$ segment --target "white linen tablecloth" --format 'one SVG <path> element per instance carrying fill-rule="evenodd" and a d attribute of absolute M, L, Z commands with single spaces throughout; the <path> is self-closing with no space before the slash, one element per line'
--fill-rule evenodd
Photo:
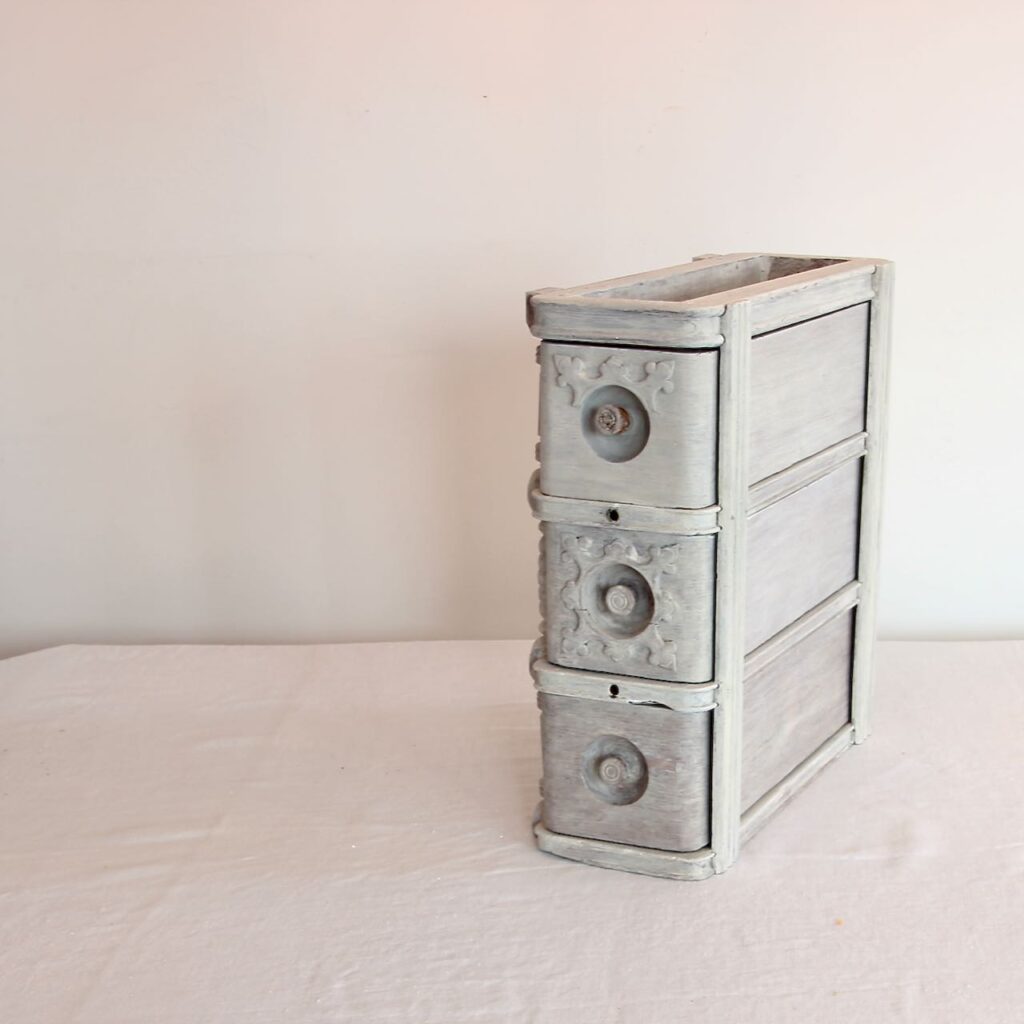
<path fill-rule="evenodd" d="M 540 775 L 538 724 L 524 641 L 290 647 L 65 647 L 0 662 L 0 1024 L 391 1022 L 801 1022 L 1019 1022 L 1024 1020 L 1024 825 L 1020 736 L 1024 722 L 1024 642 L 880 644 L 875 736 L 845 754 L 751 841 L 730 873 L 704 882 L 674 882 L 586 867 L 537 852 L 530 829 Z"/>

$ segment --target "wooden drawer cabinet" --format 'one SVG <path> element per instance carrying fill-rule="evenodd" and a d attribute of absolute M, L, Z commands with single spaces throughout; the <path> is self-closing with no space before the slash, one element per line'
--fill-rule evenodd
<path fill-rule="evenodd" d="M 885 261 L 739 254 L 576 288 L 543 290 L 529 295 L 530 328 L 540 340 L 540 466 L 531 483 L 530 503 L 541 524 L 542 637 L 531 663 L 542 713 L 543 799 L 535 829 L 541 849 L 585 862 L 677 878 L 701 878 L 728 868 L 746 840 L 838 753 L 868 736 L 892 266 Z"/>

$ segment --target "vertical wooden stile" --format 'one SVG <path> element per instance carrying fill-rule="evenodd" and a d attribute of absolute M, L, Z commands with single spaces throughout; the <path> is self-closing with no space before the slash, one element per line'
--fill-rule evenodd
<path fill-rule="evenodd" d="M 717 704 L 713 723 L 711 840 L 714 870 L 719 874 L 728 868 L 738 857 L 740 838 L 740 802 L 744 644 L 746 533 L 748 500 L 749 368 L 751 335 L 749 303 L 741 302 L 728 306 L 721 320 L 724 343 L 720 351 L 718 494 L 721 509 L 717 556 L 715 649 L 714 654 Z"/>
<path fill-rule="evenodd" d="M 852 673 L 851 718 L 854 729 L 854 742 L 860 744 L 871 734 L 870 712 L 875 639 L 884 461 L 893 279 L 894 267 L 890 262 L 876 266 L 873 276 L 875 295 L 871 303 L 866 422 L 867 434 L 862 483 L 858 563 L 858 577 L 860 581 L 860 597 L 856 615 L 854 653 Z"/>

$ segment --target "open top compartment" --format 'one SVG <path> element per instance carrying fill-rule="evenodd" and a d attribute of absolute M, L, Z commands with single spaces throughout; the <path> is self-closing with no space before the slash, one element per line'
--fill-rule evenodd
<path fill-rule="evenodd" d="M 842 259 L 751 254 L 737 257 L 715 257 L 696 260 L 692 264 L 567 290 L 582 296 L 650 300 L 665 302 L 679 302 L 708 297 L 718 293 L 843 263 Z"/>
<path fill-rule="evenodd" d="M 568 288 L 550 288 L 528 293 L 528 322 L 534 336 L 547 340 L 605 342 L 672 348 L 713 348 L 723 343 L 722 319 L 730 305 L 747 303 L 752 334 L 758 334 L 866 301 L 874 296 L 873 275 L 883 260 L 755 253 L 703 256 L 687 264 Z"/>

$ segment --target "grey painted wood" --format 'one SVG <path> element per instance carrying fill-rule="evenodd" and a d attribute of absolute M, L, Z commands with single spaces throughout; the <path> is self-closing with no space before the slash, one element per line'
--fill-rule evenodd
<path fill-rule="evenodd" d="M 716 306 L 723 304 L 716 297 L 721 294 L 823 267 L 842 263 L 840 259 L 811 257 L 783 257 L 770 254 L 742 254 L 732 258 L 713 257 L 654 274 L 640 275 L 587 287 L 585 291 L 575 293 L 594 298 L 648 300 L 676 303 L 702 299 Z"/>
<path fill-rule="evenodd" d="M 875 284 L 878 297 L 872 302 L 867 409 L 868 446 L 865 461 L 861 508 L 859 563 L 858 572 L 863 585 L 858 615 L 853 674 L 853 718 L 855 742 L 860 743 L 871 733 L 870 716 L 878 577 L 888 387 L 892 292 L 894 269 L 890 263 L 877 267 Z"/>
<path fill-rule="evenodd" d="M 571 341 L 609 341 L 629 345 L 654 345 L 681 349 L 708 348 L 722 344 L 721 318 L 728 304 L 750 302 L 752 333 L 758 334 L 872 299 L 873 293 L 872 273 L 879 261 L 754 253 L 711 257 L 675 267 L 567 289 L 544 289 L 527 294 L 527 317 L 532 333 L 541 339 Z"/>
<path fill-rule="evenodd" d="M 659 682 L 633 677 L 568 669 L 538 658 L 532 662 L 531 669 L 538 692 L 613 703 L 663 707 L 680 713 L 705 712 L 714 710 L 717 686 L 714 682 L 691 684 Z"/>
<path fill-rule="evenodd" d="M 701 508 L 715 503 L 715 469 L 718 354 L 714 352 L 644 352 L 619 348 L 545 343 L 540 346 L 541 384 L 540 425 L 540 490 L 547 495 L 603 501 L 629 500 L 632 504 L 677 508 Z M 620 435 L 602 435 L 594 425 L 598 410 L 629 405 L 629 425 Z M 612 461 L 630 455 L 625 461 Z"/>
<path fill-rule="evenodd" d="M 747 533 L 748 547 L 745 652 L 749 652 L 852 580 L 856 579 L 861 464 L 860 459 L 846 464 L 795 493 L 750 516 Z"/>
<path fill-rule="evenodd" d="M 869 305 L 862 304 L 754 338 L 751 351 L 750 437 L 750 480 L 757 482 L 864 430 Z"/>
<path fill-rule="evenodd" d="M 543 493 L 539 486 L 539 471 L 535 471 L 531 478 L 528 490 L 528 500 L 535 517 L 543 521 L 592 526 L 613 526 L 617 529 L 664 533 L 692 536 L 717 533 L 719 506 L 713 505 L 698 509 L 681 509 L 653 507 L 622 502 L 595 501 L 587 499 L 557 497 Z"/>
<path fill-rule="evenodd" d="M 560 696 L 541 692 L 540 697 L 543 763 L 543 824 L 556 833 L 680 852 L 698 850 L 708 844 L 710 793 L 710 712 L 681 714 L 668 709 Z"/>
<path fill-rule="evenodd" d="M 712 807 L 712 842 L 715 872 L 724 872 L 739 854 L 739 788 L 742 735 L 742 689 L 746 596 L 746 573 L 749 484 L 748 474 L 749 408 L 750 310 L 746 303 L 730 305 L 722 322 L 726 335 L 721 357 L 719 430 L 720 438 L 719 455 L 720 533 L 718 539 L 715 590 L 715 678 L 719 685 L 718 704 L 713 723 Z"/>
<path fill-rule="evenodd" d="M 592 866 L 675 880 L 697 881 L 707 878 L 714 874 L 710 848 L 684 854 L 559 834 L 546 828 L 541 819 L 543 811 L 540 807 L 533 827 L 538 849 L 556 856 Z"/>
<path fill-rule="evenodd" d="M 876 261 L 866 260 L 852 260 L 834 267 L 811 271 L 780 283 L 784 286 L 770 291 L 768 286 L 755 286 L 740 293 L 752 302 L 752 331 L 757 334 L 794 324 L 869 300 L 873 297 L 873 272 Z M 736 301 L 726 295 L 726 301 Z"/>
<path fill-rule="evenodd" d="M 686 287 L 686 281 L 703 279 L 699 287 L 689 289 L 689 295 L 677 297 L 702 297 L 758 279 L 763 280 L 766 275 L 754 276 L 747 269 L 751 263 L 771 259 L 765 254 L 751 253 L 713 254 L 694 257 L 688 262 L 668 267 L 561 289 L 555 289 L 558 293 L 570 296 L 587 297 L 616 295 L 636 299 L 670 299 L 669 291 Z M 744 281 L 737 280 L 737 274 L 744 276 Z"/>
<path fill-rule="evenodd" d="M 660 346 L 681 349 L 705 349 L 720 345 L 720 310 L 681 310 L 677 304 L 615 299 L 586 299 L 543 292 L 532 293 L 528 296 L 531 330 L 537 338 L 568 341 L 612 342 L 625 345 Z"/>
<path fill-rule="evenodd" d="M 771 817 L 785 806 L 829 764 L 853 744 L 853 725 L 847 724 L 825 742 L 804 761 L 743 813 L 740 827 L 742 843 L 746 843 L 766 824 Z"/>
<path fill-rule="evenodd" d="M 750 489 L 748 512 L 752 514 L 799 490 L 844 464 L 862 456 L 866 450 L 866 434 L 861 432 L 846 439 L 752 485 Z"/>
<path fill-rule="evenodd" d="M 763 668 L 744 680 L 742 787 L 741 806 L 745 810 L 783 779 L 850 720 L 850 691 L 854 612 L 850 610 L 822 626 Z"/>
<path fill-rule="evenodd" d="M 547 659 L 555 665 L 681 682 L 705 682 L 712 678 L 712 648 L 715 536 L 680 536 L 544 523 L 545 615 Z M 616 606 L 615 598 L 624 600 L 626 607 Z"/>
<path fill-rule="evenodd" d="M 533 827 L 538 849 L 559 857 L 598 867 L 675 880 L 697 881 L 710 877 L 713 873 L 711 850 L 707 849 L 688 853 L 676 853 L 560 834 L 547 829 L 540 819 L 544 811 L 540 808 Z"/>
<path fill-rule="evenodd" d="M 744 675 L 749 676 L 766 667 L 820 627 L 852 609 L 857 604 L 861 585 L 855 581 L 845 586 L 748 654 L 744 660 Z"/>
<path fill-rule="evenodd" d="M 700 878 L 730 867 L 744 842 L 836 755 L 867 734 L 874 614 L 891 271 L 883 261 L 750 253 L 698 258 L 693 264 L 593 284 L 530 294 L 531 330 L 548 341 L 540 351 L 561 356 L 547 367 L 542 404 L 563 390 L 562 424 L 542 423 L 541 472 L 531 484 L 530 503 L 542 524 L 541 589 L 545 620 L 531 663 L 544 716 L 545 820 L 534 827 L 540 848 L 586 863 L 670 877 Z M 641 815 L 627 812 L 645 806 L 648 789 L 633 789 L 659 741 L 676 753 L 683 719 L 702 723 L 705 756 L 691 759 L 672 793 L 686 796 L 685 827 L 703 816 L 705 831 L 667 845 L 659 829 L 681 827 L 667 791 Z M 637 448 L 633 422 L 654 423 L 659 405 L 701 362 L 670 363 L 671 357 L 716 357 L 715 372 L 701 377 L 687 436 L 711 457 L 695 459 L 685 445 L 666 443 L 656 471 L 640 462 L 655 433 Z M 696 466 L 710 472 L 711 496 L 699 504 L 689 476 L 685 501 L 673 490 Z M 594 389 L 623 388 L 622 405 L 594 410 Z M 602 455 L 611 471 L 591 475 L 586 458 Z M 598 823 L 584 796 L 612 808 Z M 608 759 L 607 779 L 592 767 Z M 615 348 L 616 362 L 595 361 Z"/>

